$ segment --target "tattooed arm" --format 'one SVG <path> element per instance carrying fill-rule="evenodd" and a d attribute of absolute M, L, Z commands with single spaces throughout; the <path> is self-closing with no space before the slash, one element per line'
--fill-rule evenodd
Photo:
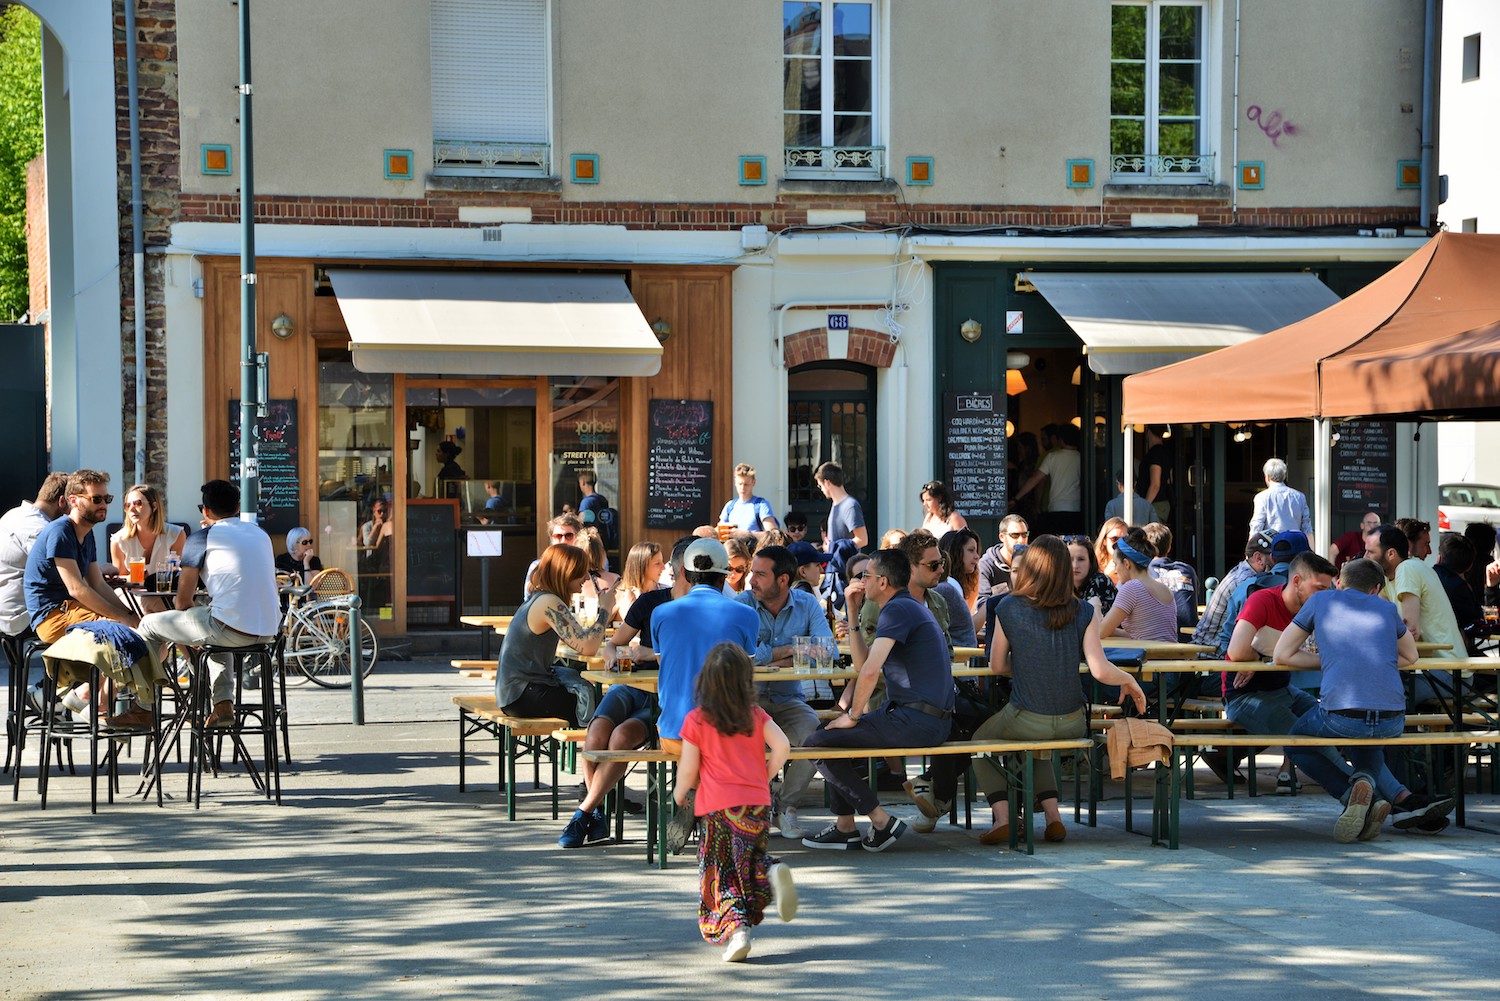
<path fill-rule="evenodd" d="M 538 600 L 528 614 L 528 626 L 535 632 L 540 634 L 549 630 L 555 632 L 561 642 L 585 656 L 592 656 L 598 651 L 605 636 L 607 616 L 603 611 L 593 625 L 585 627 L 577 620 L 562 599 L 550 594 Z"/>

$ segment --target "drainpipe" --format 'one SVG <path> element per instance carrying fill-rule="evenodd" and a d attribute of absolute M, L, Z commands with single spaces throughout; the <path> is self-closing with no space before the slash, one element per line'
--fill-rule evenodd
<path fill-rule="evenodd" d="M 1421 173 L 1420 225 L 1430 232 L 1435 223 L 1436 207 L 1435 193 L 1437 188 L 1435 126 L 1436 113 L 1438 21 L 1437 0 L 1425 0 L 1423 70 L 1423 85 L 1421 121 L 1420 169 Z"/>
<path fill-rule="evenodd" d="M 1232 200 L 1231 211 L 1231 221 L 1237 221 L 1239 180 L 1238 161 L 1238 142 L 1240 97 L 1239 93 L 1240 75 L 1241 1 L 1236 0 L 1235 6 L 1233 86 L 1231 176 L 1230 188 Z M 1129 497 L 1126 502 L 1129 511 Z"/>
<path fill-rule="evenodd" d="M 241 328 L 240 332 L 241 374 L 241 520 L 256 524 L 258 512 L 258 363 L 255 338 L 256 298 L 256 257 L 254 239 L 253 137 L 252 122 L 251 41 L 250 0 L 239 0 L 239 97 L 242 174 L 240 206 L 241 216 Z"/>
<path fill-rule="evenodd" d="M 146 312 L 144 271 L 145 263 L 143 225 L 143 209 L 135 0 L 125 0 L 125 26 L 127 62 L 133 261 L 134 337 L 135 371 L 135 440 L 134 465 L 125 478 L 125 484 L 145 481 L 147 472 L 146 447 L 148 413 L 147 409 Z"/>

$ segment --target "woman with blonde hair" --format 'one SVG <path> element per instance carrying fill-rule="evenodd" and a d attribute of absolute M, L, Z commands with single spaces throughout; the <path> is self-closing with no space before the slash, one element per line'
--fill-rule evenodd
<path fill-rule="evenodd" d="M 180 527 L 167 524 L 159 490 L 148 484 L 139 483 L 129 487 L 124 500 L 125 519 L 122 527 L 109 537 L 110 560 L 121 575 L 126 575 L 130 558 L 144 559 L 147 574 L 167 561 L 170 553 L 182 554 L 186 536 Z M 165 599 L 143 597 L 143 606 L 147 611 L 162 610 L 169 606 Z"/>
<path fill-rule="evenodd" d="M 629 551 L 625 560 L 622 577 L 616 589 L 616 607 L 617 617 L 623 620 L 633 602 L 644 593 L 656 589 L 665 568 L 665 561 L 661 547 L 657 543 L 646 541 L 635 544 Z"/>

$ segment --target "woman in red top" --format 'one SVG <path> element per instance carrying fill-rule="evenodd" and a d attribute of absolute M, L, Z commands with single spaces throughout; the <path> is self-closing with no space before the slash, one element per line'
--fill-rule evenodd
<path fill-rule="evenodd" d="M 682 750 L 674 799 L 680 808 L 686 805 L 690 789 L 697 788 L 693 809 L 705 825 L 699 846 L 700 890 L 699 929 L 706 942 L 725 944 L 724 961 L 743 961 L 750 953 L 750 928 L 762 921 L 766 906 L 774 900 L 779 918 L 789 922 L 796 912 L 797 895 L 789 868 L 767 852 L 771 801 L 769 781 L 781 770 L 790 748 L 784 733 L 758 705 L 750 658 L 735 644 L 724 642 L 710 649 L 696 683 L 696 707 L 688 714 L 681 728 Z"/>

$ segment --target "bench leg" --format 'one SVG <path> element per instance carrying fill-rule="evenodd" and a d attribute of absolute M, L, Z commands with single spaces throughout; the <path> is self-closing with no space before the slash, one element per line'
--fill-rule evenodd
<path fill-rule="evenodd" d="M 507 817 L 508 821 L 515 821 L 515 798 L 516 768 L 518 753 L 515 737 L 510 727 L 504 727 L 503 749 L 504 753 L 504 764 L 506 775 L 506 795 Z"/>
<path fill-rule="evenodd" d="M 562 747 L 554 738 L 548 737 L 544 740 L 549 741 L 550 753 L 552 789 L 552 819 L 556 822 L 559 818 L 559 778 L 558 757 Z"/>
<path fill-rule="evenodd" d="M 1023 768 L 1022 797 L 1028 808 L 1025 824 L 1026 840 L 1026 854 L 1034 855 L 1034 839 L 1035 835 L 1034 814 L 1035 795 L 1034 790 L 1034 753 L 1030 750 L 1026 750 L 1024 757 Z"/>
<path fill-rule="evenodd" d="M 1183 747 L 1180 759 L 1178 749 L 1174 747 L 1171 758 L 1171 771 L 1170 794 L 1167 806 L 1168 812 L 1168 848 L 1174 850 L 1179 847 L 1180 821 L 1180 800 L 1183 772 L 1180 761 L 1186 763 L 1190 786 L 1193 755 L 1189 749 Z"/>
<path fill-rule="evenodd" d="M 461 708 L 459 715 L 459 757 L 458 764 L 459 790 L 461 794 L 466 791 L 465 758 L 467 727 L 467 711 Z"/>

